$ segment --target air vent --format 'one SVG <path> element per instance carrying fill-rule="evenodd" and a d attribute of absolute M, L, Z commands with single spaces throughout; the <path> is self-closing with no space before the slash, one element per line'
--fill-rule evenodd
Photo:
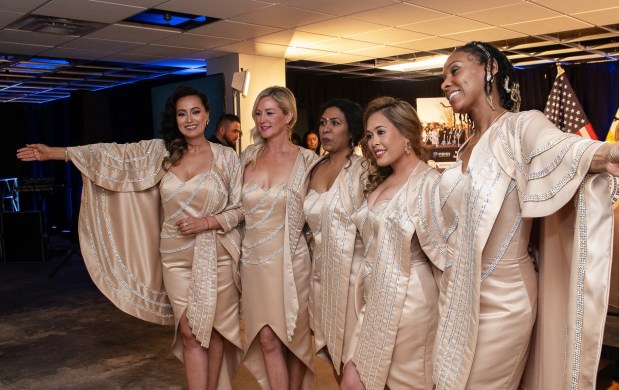
<path fill-rule="evenodd" d="M 102 28 L 105 24 L 93 22 L 36 15 L 29 15 L 14 22 L 6 28 L 18 30 L 63 35 L 83 36 L 95 30 Z"/>

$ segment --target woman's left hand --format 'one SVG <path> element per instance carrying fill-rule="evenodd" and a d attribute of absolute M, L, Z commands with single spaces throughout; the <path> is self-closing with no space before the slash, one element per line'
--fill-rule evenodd
<path fill-rule="evenodd" d="M 606 171 L 614 176 L 619 177 L 619 143 L 615 143 L 610 145 L 610 149 L 608 155 Z"/>
<path fill-rule="evenodd" d="M 195 234 L 204 231 L 208 229 L 208 221 L 204 218 L 191 217 L 187 217 L 182 219 L 178 221 L 176 225 L 178 229 L 181 234 Z"/>

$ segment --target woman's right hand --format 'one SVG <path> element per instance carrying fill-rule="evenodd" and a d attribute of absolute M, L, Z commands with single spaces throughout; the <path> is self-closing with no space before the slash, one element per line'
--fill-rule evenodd
<path fill-rule="evenodd" d="M 52 153 L 52 149 L 62 149 L 60 148 L 51 148 L 44 144 L 27 144 L 26 146 L 21 148 L 17 150 L 17 158 L 23 161 L 44 161 L 48 160 L 53 159 Z"/>

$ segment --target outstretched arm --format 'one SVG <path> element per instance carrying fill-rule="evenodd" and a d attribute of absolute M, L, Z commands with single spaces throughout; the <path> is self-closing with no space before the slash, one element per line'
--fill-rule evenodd
<path fill-rule="evenodd" d="M 70 158 L 65 148 L 61 147 L 50 147 L 44 144 L 27 144 L 26 146 L 17 150 L 17 158 L 23 161 L 35 161 L 58 160 L 64 160 L 68 162 Z"/>
<path fill-rule="evenodd" d="M 590 165 L 589 172 L 594 173 L 599 173 L 606 172 L 614 176 L 619 176 L 619 143 L 612 144 L 606 143 L 597 150 Z"/>

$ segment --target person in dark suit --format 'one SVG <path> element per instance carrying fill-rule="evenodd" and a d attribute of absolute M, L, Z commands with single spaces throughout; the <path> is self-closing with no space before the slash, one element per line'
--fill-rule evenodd
<path fill-rule="evenodd" d="M 215 143 L 234 148 L 236 148 L 236 144 L 238 139 L 242 134 L 240 120 L 239 116 L 232 114 L 223 114 L 219 119 L 216 125 L 216 129 L 215 134 L 209 138 L 209 142 Z"/>

